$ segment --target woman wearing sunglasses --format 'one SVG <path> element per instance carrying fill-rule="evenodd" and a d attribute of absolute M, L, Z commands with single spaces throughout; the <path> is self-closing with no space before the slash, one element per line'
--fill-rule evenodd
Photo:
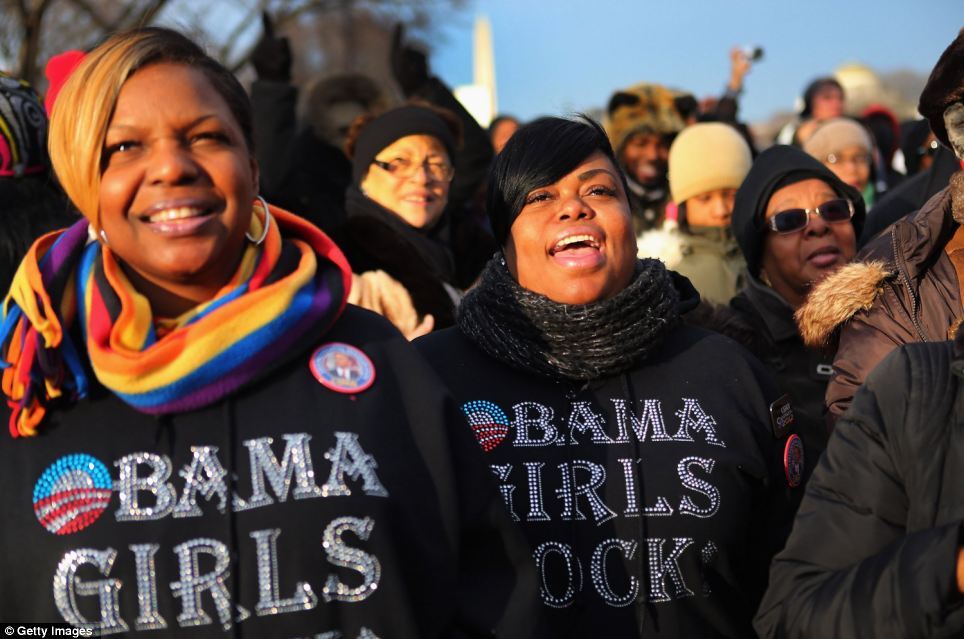
<path fill-rule="evenodd" d="M 728 309 L 718 309 L 714 327 L 744 344 L 771 368 L 781 389 L 790 396 L 808 460 L 815 461 L 826 445 L 827 435 L 824 417 L 824 394 L 831 372 L 832 355 L 809 350 L 804 344 L 794 320 L 794 313 L 805 301 L 812 286 L 855 256 L 855 240 L 865 217 L 864 204 L 859 192 L 844 183 L 818 161 L 796 147 L 777 145 L 759 155 L 736 195 L 732 223 L 733 231 L 747 262 L 746 287 L 733 298 Z"/>
<path fill-rule="evenodd" d="M 454 173 L 453 160 L 461 135 L 460 123 L 453 115 L 440 109 L 419 105 L 406 105 L 376 116 L 362 115 L 353 124 L 347 136 L 346 149 L 353 163 L 353 182 L 346 194 L 347 221 L 335 238 L 348 258 L 356 277 L 357 296 L 350 300 L 386 316 L 410 338 L 453 323 L 455 305 L 460 295 L 454 285 L 456 279 L 455 264 L 447 239 L 449 228 L 444 214 Z M 378 301 L 369 304 L 366 296 Z"/>

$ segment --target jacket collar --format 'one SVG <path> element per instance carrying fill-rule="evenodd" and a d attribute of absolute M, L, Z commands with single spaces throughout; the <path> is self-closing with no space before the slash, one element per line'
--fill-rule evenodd
<path fill-rule="evenodd" d="M 745 270 L 746 287 L 734 298 L 735 305 L 739 307 L 741 299 L 748 304 L 763 321 L 768 331 L 775 341 L 783 341 L 793 339 L 801 340 L 794 318 L 794 312 L 791 306 L 771 288 Z"/>
<path fill-rule="evenodd" d="M 899 265 L 903 267 L 910 278 L 917 280 L 930 268 L 954 233 L 957 226 L 952 216 L 952 200 L 949 188 L 945 188 L 936 194 L 917 212 L 905 219 L 905 223 L 895 224 L 893 228 L 894 238 L 894 249 L 900 253 L 894 256 Z"/>

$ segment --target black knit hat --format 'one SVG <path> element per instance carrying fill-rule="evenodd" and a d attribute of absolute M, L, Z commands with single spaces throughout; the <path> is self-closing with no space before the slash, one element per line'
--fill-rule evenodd
<path fill-rule="evenodd" d="M 929 122 L 931 129 L 940 142 L 950 148 L 948 136 L 943 117 L 944 112 L 951 104 L 964 101 L 964 29 L 962 29 L 955 40 L 944 51 L 934 67 L 920 96 L 918 110 Z"/>
<path fill-rule="evenodd" d="M 367 124 L 361 131 L 355 144 L 352 160 L 354 185 L 359 186 L 364 179 L 376 155 L 385 148 L 403 137 L 414 135 L 428 135 L 436 138 L 445 148 L 451 161 L 455 160 L 456 140 L 443 117 L 431 109 L 415 105 L 404 105 L 383 113 Z"/>
<path fill-rule="evenodd" d="M 852 220 L 856 237 L 860 235 L 866 215 L 866 208 L 861 194 L 854 188 L 843 182 L 820 162 L 799 148 L 786 145 L 774 145 L 757 157 L 744 181 L 737 192 L 731 222 L 731 228 L 745 258 L 750 275 L 758 276 L 762 257 L 764 237 L 768 231 L 765 222 L 766 208 L 773 193 L 783 187 L 812 178 L 820 179 L 830 185 L 837 194 L 850 200 L 855 208 Z"/>

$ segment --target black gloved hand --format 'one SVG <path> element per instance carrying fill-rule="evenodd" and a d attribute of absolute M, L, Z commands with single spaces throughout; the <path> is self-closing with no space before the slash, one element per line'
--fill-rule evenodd
<path fill-rule="evenodd" d="M 267 11 L 262 12 L 263 30 L 262 37 L 255 47 L 250 58 L 259 79 L 268 81 L 283 82 L 289 82 L 291 78 L 291 69 L 292 59 L 288 39 L 283 37 L 279 38 L 275 37 L 273 24 Z"/>
<path fill-rule="evenodd" d="M 393 74 L 403 93 L 407 97 L 411 96 L 420 87 L 426 83 L 429 78 L 426 54 L 409 46 L 404 43 L 404 25 L 400 23 L 396 26 L 393 36 L 390 64 Z"/>

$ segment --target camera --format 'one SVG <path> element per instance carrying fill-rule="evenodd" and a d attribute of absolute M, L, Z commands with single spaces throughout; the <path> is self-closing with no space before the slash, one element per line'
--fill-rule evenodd
<path fill-rule="evenodd" d="M 759 46 L 747 46 L 742 48 L 743 53 L 749 61 L 756 62 L 762 59 L 764 55 L 764 49 Z"/>

